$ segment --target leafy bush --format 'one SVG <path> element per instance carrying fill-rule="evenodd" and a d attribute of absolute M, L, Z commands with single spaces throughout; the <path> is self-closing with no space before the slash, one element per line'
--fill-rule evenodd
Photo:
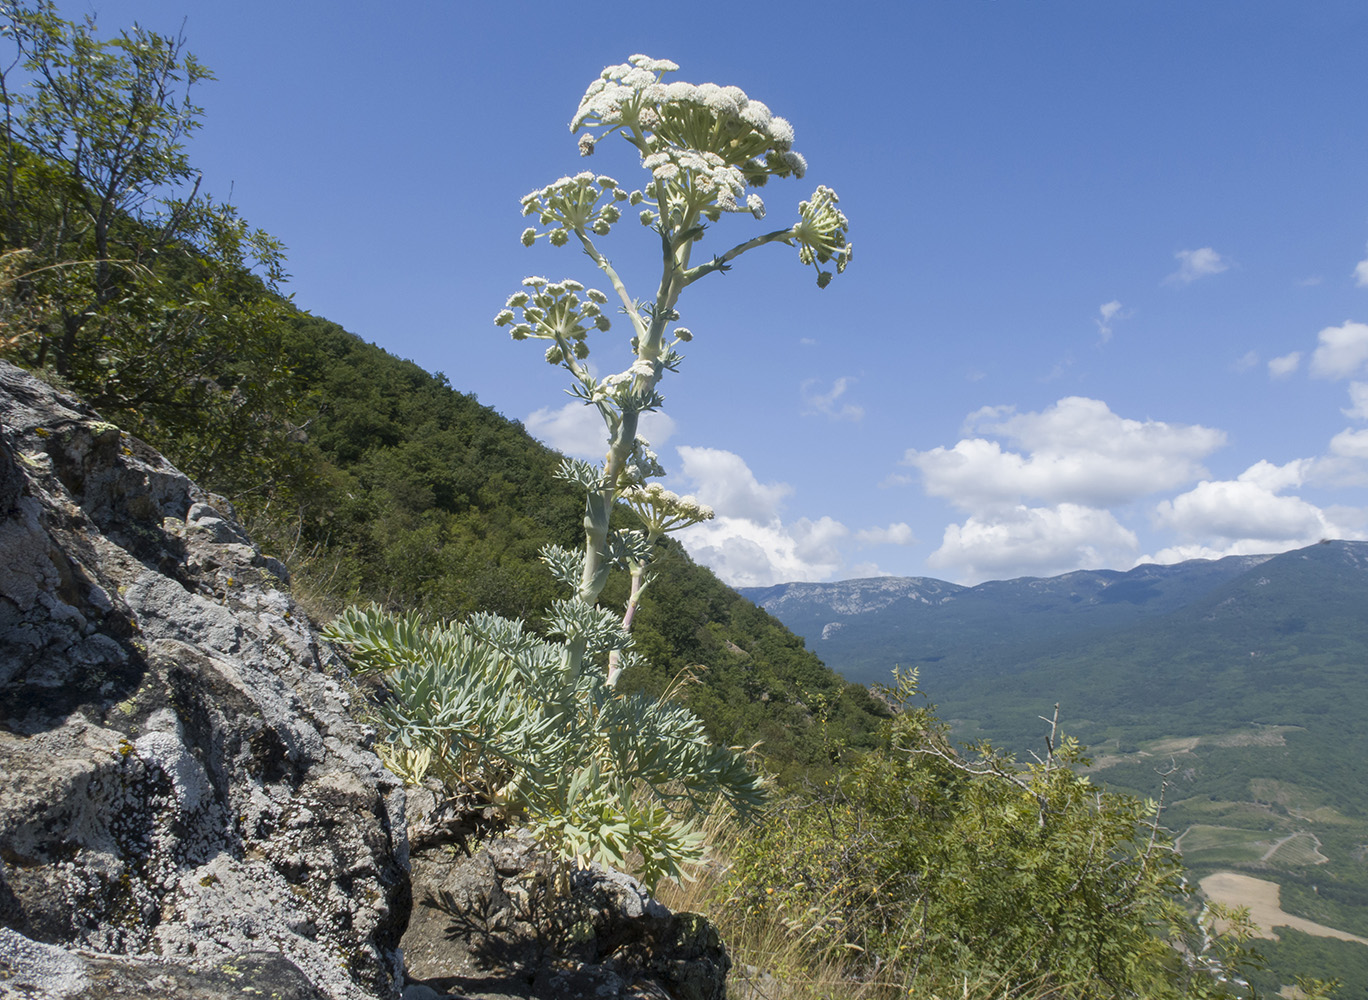
<path fill-rule="evenodd" d="M 702 859 L 702 840 L 688 819 L 705 811 L 719 794 L 734 808 L 748 810 L 760 803 L 760 782 L 738 753 L 712 745 L 696 716 L 667 700 L 616 693 L 599 671 L 566 672 L 567 644 L 547 641 L 525 631 L 522 623 L 485 613 L 442 626 L 427 626 L 419 618 L 352 608 L 340 615 L 325 634 L 347 645 L 356 666 L 383 674 L 388 694 L 375 708 L 394 742 L 406 752 L 412 781 L 431 773 L 451 788 L 476 791 L 528 820 L 533 830 L 565 858 L 634 867 L 652 888 L 663 877 L 682 878 L 682 865 Z M 610 613 L 594 609 L 595 621 L 557 624 L 592 636 L 586 653 L 594 659 L 631 644 Z M 582 614 L 582 605 L 567 600 L 556 607 L 562 617 Z"/>
<path fill-rule="evenodd" d="M 883 745 L 833 781 L 785 808 L 773 809 L 757 834 L 738 845 L 728 887 L 733 904 L 751 912 L 772 911 L 796 933 L 830 951 L 857 953 L 864 974 L 888 976 L 888 970 L 926 989 L 962 982 L 994 982 L 999 995 L 1046 992 L 1066 996 L 1223 995 L 1236 988 L 1225 981 L 1251 960 L 1232 940 L 1203 933 L 1184 904 L 1188 891 L 1180 858 L 1157 822 L 1155 804 L 1100 791 L 1076 770 L 1087 763 L 1077 742 L 1051 732 L 1044 758 L 1023 765 L 985 745 L 963 754 L 949 741 L 948 728 L 925 706 L 901 711 L 885 726 Z M 902 675 L 889 697 L 906 706 L 916 696 L 915 675 Z"/>

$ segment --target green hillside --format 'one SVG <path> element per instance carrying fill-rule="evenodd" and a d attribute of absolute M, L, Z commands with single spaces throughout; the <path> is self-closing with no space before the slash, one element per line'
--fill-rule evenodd
<path fill-rule="evenodd" d="M 295 314 L 285 351 L 319 400 L 300 450 L 310 487 L 296 490 L 292 510 L 257 504 L 258 529 L 282 549 L 293 553 L 324 608 L 369 599 L 447 619 L 479 610 L 534 618 L 560 593 L 536 553 L 547 541 L 572 546 L 581 528 L 583 497 L 551 475 L 561 458 L 508 420 L 436 377 L 319 318 Z M 683 688 L 683 698 L 722 743 L 756 744 L 775 770 L 793 774 L 828 761 L 826 741 L 865 746 L 884 711 L 863 686 L 843 681 L 775 619 L 738 595 L 674 544 L 668 546 L 661 577 L 653 584 L 634 623 L 634 635 L 650 666 L 623 675 L 622 687 L 659 693 L 681 674 L 697 678 Z M 625 599 L 625 580 L 618 579 L 605 594 L 609 605 Z"/>

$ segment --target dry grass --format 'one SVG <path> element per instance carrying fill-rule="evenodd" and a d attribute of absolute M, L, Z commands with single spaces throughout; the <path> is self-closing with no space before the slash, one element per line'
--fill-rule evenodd
<path fill-rule="evenodd" d="M 831 938 L 821 939 L 785 920 L 780 910 L 751 910 L 728 896 L 725 883 L 729 862 L 725 846 L 745 836 L 745 830 L 736 821 L 714 813 L 705 825 L 711 855 L 687 883 L 663 882 L 656 895 L 671 910 L 701 913 L 714 924 L 734 964 L 728 978 L 728 996 L 738 1000 L 906 1000 L 913 997 L 929 1000 L 1055 1000 L 1068 993 L 1044 978 L 1037 984 L 1009 983 L 1001 979 L 963 976 L 949 983 L 943 971 L 891 965 L 872 971 L 859 953 Z M 808 920 L 801 923 L 810 928 L 815 921 Z"/>

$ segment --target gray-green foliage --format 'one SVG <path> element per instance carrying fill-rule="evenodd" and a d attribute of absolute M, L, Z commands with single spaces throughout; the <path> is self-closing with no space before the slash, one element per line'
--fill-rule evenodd
<path fill-rule="evenodd" d="M 504 806 L 514 816 L 522 816 L 541 837 L 567 859 L 636 866 L 637 873 L 652 887 L 662 877 L 680 877 L 681 866 L 701 858 L 701 840 L 690 820 L 720 795 L 736 808 L 746 809 L 760 802 L 759 781 L 739 753 L 710 744 L 697 717 L 670 701 L 619 693 L 608 686 L 602 671 L 567 672 L 565 644 L 536 637 L 520 622 L 486 614 L 443 625 L 429 625 L 416 616 L 353 608 L 343 613 L 328 629 L 327 636 L 345 644 L 358 668 L 383 674 L 388 694 L 375 707 L 391 741 L 449 787 L 473 790 Z M 588 608 L 599 620 L 585 623 L 585 605 L 565 600 L 552 611 L 552 627 L 587 637 L 589 657 L 600 660 L 611 650 L 631 643 L 610 613 Z"/>

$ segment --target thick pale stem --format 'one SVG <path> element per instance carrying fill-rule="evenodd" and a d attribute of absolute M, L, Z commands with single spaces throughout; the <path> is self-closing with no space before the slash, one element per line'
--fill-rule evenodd
<path fill-rule="evenodd" d="M 629 597 L 621 624 L 622 631 L 630 632 L 635 614 L 639 606 L 640 596 L 645 587 L 644 575 L 647 567 L 644 563 L 633 563 L 630 572 L 631 577 Z M 616 650 L 610 651 L 607 670 L 607 683 L 610 687 L 615 686 L 622 670 L 620 663 L 620 651 Z"/>
<path fill-rule="evenodd" d="M 606 553 L 610 514 L 622 476 L 635 445 L 639 421 L 639 412 L 624 410 L 616 427 L 606 456 L 603 481 L 599 489 L 591 492 L 587 500 L 585 518 L 585 558 L 579 593 L 580 598 L 590 604 L 595 604 L 607 580 Z M 637 358 L 654 362 L 660 359 L 665 331 L 684 282 L 692 240 L 677 246 L 665 234 L 663 272 L 650 325 L 644 325 L 634 309 L 629 310 L 638 329 Z M 624 301 L 628 301 L 627 293 L 608 262 L 600 256 L 586 236 L 579 234 L 586 251 L 611 278 Z M 633 389 L 635 393 L 649 393 L 658 382 L 659 374 L 639 374 L 634 378 Z"/>
<path fill-rule="evenodd" d="M 759 246 L 778 241 L 787 241 L 793 237 L 794 231 L 792 227 L 785 230 L 775 231 L 752 239 L 734 247 L 721 256 L 687 271 L 683 276 L 682 284 L 686 286 L 707 274 L 724 269 L 729 262 L 744 253 Z"/>
<path fill-rule="evenodd" d="M 639 411 L 624 409 L 615 425 L 607 420 L 612 435 L 605 459 L 604 475 L 599 488 L 588 492 L 584 517 L 585 555 L 578 595 L 587 605 L 596 604 L 608 577 L 607 553 L 611 511 L 637 439 Z M 610 280 L 633 323 L 637 336 L 636 359 L 658 363 L 662 356 L 665 331 L 670 322 L 680 293 L 690 279 L 686 278 L 693 240 L 689 239 L 677 244 L 668 231 L 662 233 L 663 266 L 661 280 L 649 325 L 642 319 L 617 273 L 582 230 L 576 231 L 585 251 Z M 632 568 L 632 589 L 623 623 L 624 632 L 629 630 L 643 586 L 645 565 Z M 579 676 L 585 651 L 583 642 L 567 642 L 565 669 L 568 677 Z M 650 394 L 659 380 L 659 371 L 654 368 L 652 374 L 636 374 L 632 386 L 634 394 Z M 607 682 L 614 685 L 621 670 L 617 654 L 610 654 Z M 696 212 L 689 214 L 678 231 L 685 232 L 699 221 Z M 737 247 L 732 256 L 744 251 Z"/>
<path fill-rule="evenodd" d="M 583 230 L 577 229 L 576 234 L 580 241 L 585 252 L 608 278 L 623 305 L 625 311 L 633 323 L 635 331 L 640 338 L 645 332 L 645 326 L 624 284 L 612 264 L 599 251 Z"/>

